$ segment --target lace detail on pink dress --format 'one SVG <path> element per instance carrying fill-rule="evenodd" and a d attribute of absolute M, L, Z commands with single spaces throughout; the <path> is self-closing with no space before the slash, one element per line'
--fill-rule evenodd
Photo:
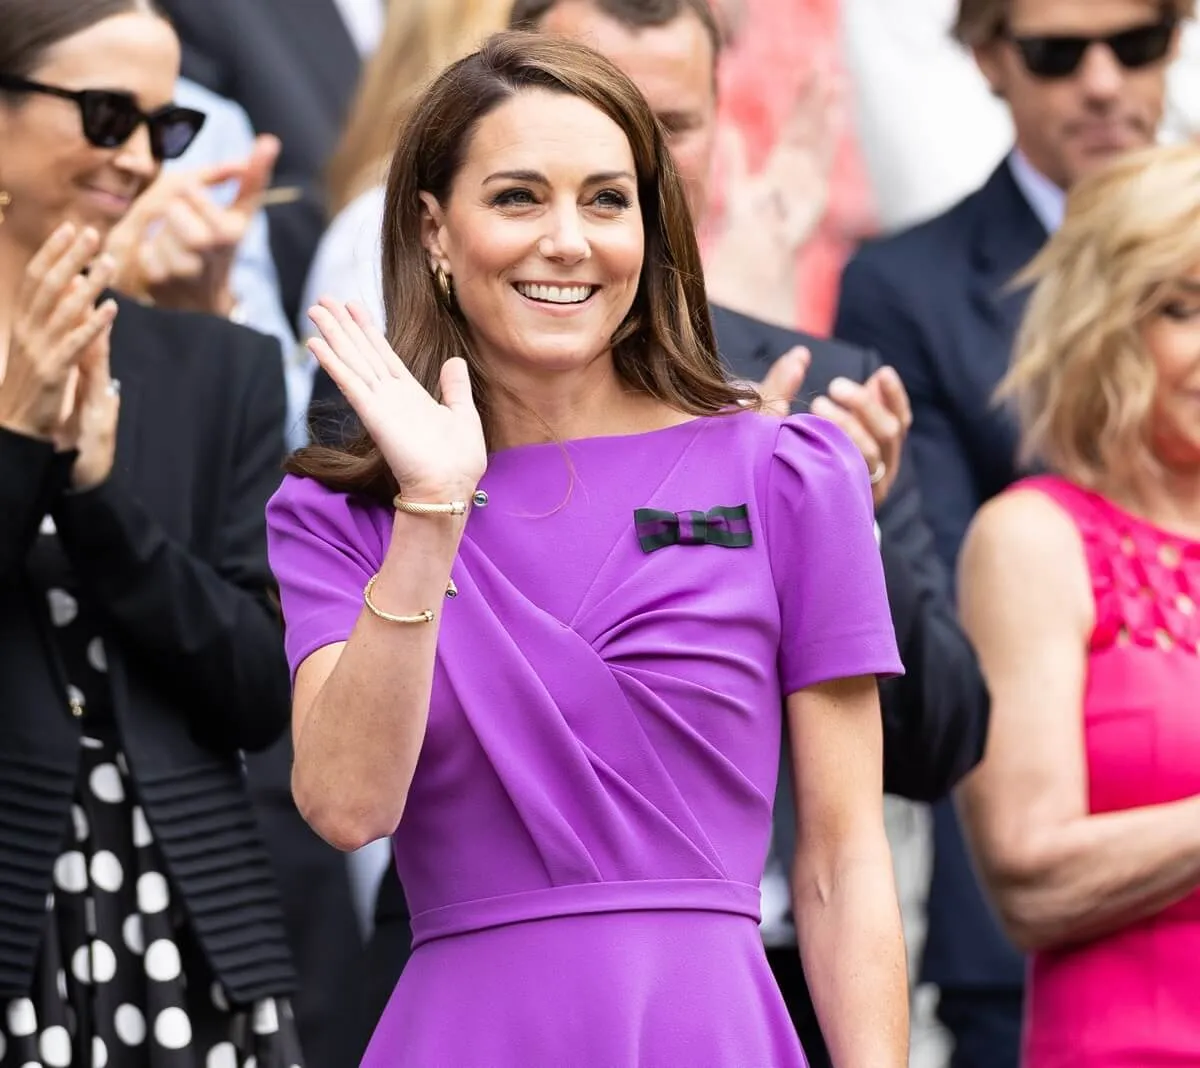
<path fill-rule="evenodd" d="M 1194 655 L 1200 652 L 1200 614 L 1197 610 L 1197 592 L 1200 588 L 1200 543 L 1169 533 L 1115 506 L 1104 497 L 1056 477 L 1029 478 L 1025 484 L 1048 494 L 1072 516 L 1083 540 L 1092 579 L 1097 621 L 1089 646 L 1094 653 L 1116 645 L 1156 646 L 1165 651 L 1177 648 Z"/>

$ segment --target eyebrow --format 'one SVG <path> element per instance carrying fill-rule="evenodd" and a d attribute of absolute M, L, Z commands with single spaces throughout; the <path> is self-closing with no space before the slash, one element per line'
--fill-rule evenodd
<path fill-rule="evenodd" d="M 535 184 L 549 185 L 549 181 L 545 176 L 538 172 L 530 170 L 512 170 L 496 172 L 490 175 L 484 180 L 484 185 L 498 181 L 520 181 Z M 636 184 L 637 178 L 628 171 L 613 171 L 596 173 L 588 176 L 583 183 L 588 185 L 605 183 L 624 179 Z"/>

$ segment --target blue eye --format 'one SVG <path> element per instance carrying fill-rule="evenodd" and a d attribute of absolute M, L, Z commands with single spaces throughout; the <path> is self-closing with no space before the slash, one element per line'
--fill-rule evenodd
<path fill-rule="evenodd" d="M 493 199 L 492 204 L 499 206 L 527 206 L 536 202 L 534 197 L 530 190 L 521 188 L 515 188 L 500 192 Z"/>

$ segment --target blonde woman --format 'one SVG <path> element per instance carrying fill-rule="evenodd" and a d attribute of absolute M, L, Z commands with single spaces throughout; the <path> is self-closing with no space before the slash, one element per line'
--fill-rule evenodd
<path fill-rule="evenodd" d="M 383 209 L 383 183 L 395 136 L 408 109 L 438 71 L 473 51 L 487 36 L 505 27 L 512 0 L 390 0 L 383 40 L 366 69 L 342 139 L 327 172 L 327 194 L 332 222 L 315 252 L 300 308 L 309 308 L 322 296 L 363 302 L 378 323 L 383 317 L 380 283 L 380 234 Z M 302 341 L 316 332 L 304 313 L 297 330 Z"/>
<path fill-rule="evenodd" d="M 961 788 L 960 801 L 971 844 L 993 901 L 1011 937 L 1032 955 L 1024 1043 L 1025 1068 L 1139 1068 L 1200 1063 L 1200 720 L 1195 698 L 1200 689 L 1200 342 L 1200 148 L 1189 145 L 1134 153 L 1079 184 L 1071 193 L 1065 223 L 1025 275 L 1036 284 L 1003 393 L 1017 402 L 1026 460 L 1038 460 L 1053 473 L 1020 483 L 982 509 L 970 530 L 961 561 L 961 609 L 993 694 L 992 730 L 986 760 Z"/>

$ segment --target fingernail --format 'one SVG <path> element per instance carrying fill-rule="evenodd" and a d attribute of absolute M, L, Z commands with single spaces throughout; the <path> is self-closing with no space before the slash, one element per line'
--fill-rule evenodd
<path fill-rule="evenodd" d="M 834 411 L 834 406 L 825 396 L 819 396 L 812 401 L 810 406 L 811 410 L 817 414 L 828 413 Z"/>
<path fill-rule="evenodd" d="M 829 388 L 829 393 L 834 396 L 845 397 L 853 393 L 854 388 L 853 383 L 843 377 L 837 377 L 831 381 Z"/>

